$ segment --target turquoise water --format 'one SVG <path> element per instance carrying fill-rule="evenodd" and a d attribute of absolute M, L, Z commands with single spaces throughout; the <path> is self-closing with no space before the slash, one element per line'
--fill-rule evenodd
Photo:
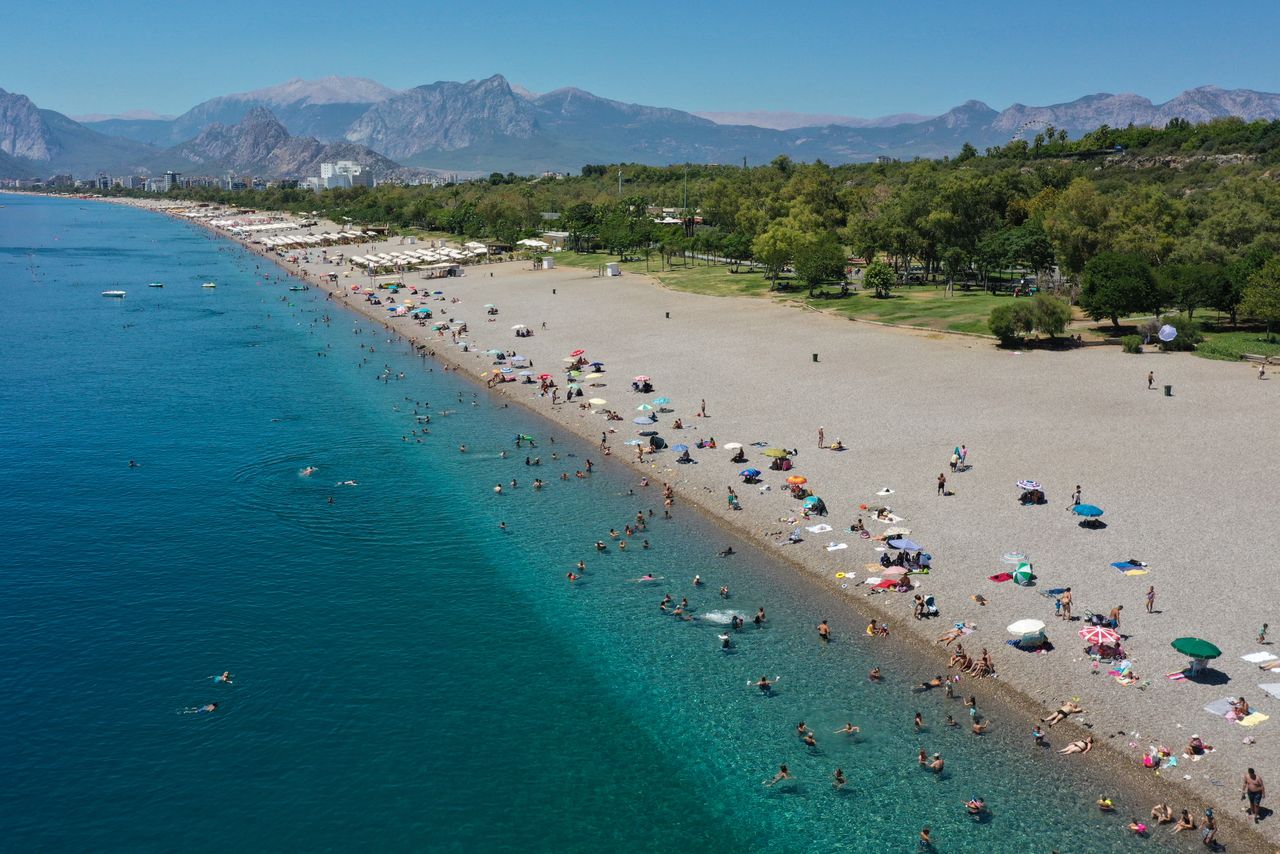
<path fill-rule="evenodd" d="M 621 469 L 600 466 L 589 480 L 558 481 L 559 471 L 580 468 L 591 449 L 564 436 L 552 447 L 545 422 L 496 404 L 311 292 L 291 294 L 254 271 L 259 260 L 180 222 L 108 205 L 7 196 L 0 212 L 0 543 L 0 716 L 1 818 L 10 850 L 168 851 L 197 845 L 260 850 L 601 851 L 616 847 L 702 851 L 912 851 L 920 826 L 932 826 L 939 851 L 1162 850 L 1169 838 L 1137 843 L 1091 803 L 1106 790 L 1127 817 L 1150 808 L 1106 787 L 1098 763 L 1058 761 L 1032 745 L 1023 719 L 993 709 L 994 730 L 983 739 L 939 725 L 946 712 L 965 718 L 959 702 L 909 691 L 927 672 L 896 644 L 864 638 L 857 616 L 820 589 L 737 542 L 733 559 L 713 557 L 731 539 L 686 512 L 649 524 L 650 549 L 596 555 L 590 543 L 662 501 Z M 656 607 L 664 589 L 699 612 L 768 608 L 767 628 L 743 630 L 730 654 L 719 650 L 719 623 L 674 621 Z M 541 469 L 528 469 L 509 442 L 516 431 L 540 436 Z M 948 770 L 940 779 L 917 768 L 919 747 L 944 754 Z M 430 402 L 431 434 L 420 444 L 413 437 L 415 401 Z M 972 823 L 961 802 L 983 794 L 994 815 Z M 745 683 L 763 672 L 783 678 L 769 699 Z M 763 788 L 780 761 L 790 764 L 796 784 Z M 837 640 L 820 646 L 813 625 L 828 616 Z M 805 719 L 820 745 L 806 750 L 793 731 Z M 854 743 L 831 734 L 848 719 L 864 729 Z M 628 582 L 650 569 L 668 580 L 657 587 Z M 570 586 L 564 573 L 585 558 L 587 578 Z M 850 779 L 843 793 L 829 786 L 837 765 Z M 514 477 L 522 486 L 496 497 L 491 486 Z M 875 663 L 889 674 L 881 686 L 864 679 Z M 182 714 L 179 710 L 218 701 L 214 714 Z M 931 726 L 917 736 L 910 723 L 917 708 Z M 211 674 L 232 671 L 234 685 L 214 685 Z M 384 363 L 407 378 L 377 381 Z M 129 292 L 122 301 L 98 295 L 116 286 Z M 540 493 L 526 485 L 538 474 L 549 482 Z"/>

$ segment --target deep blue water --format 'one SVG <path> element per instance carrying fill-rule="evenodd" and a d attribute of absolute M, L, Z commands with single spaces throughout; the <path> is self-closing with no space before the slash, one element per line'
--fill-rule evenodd
<path fill-rule="evenodd" d="M 739 557 L 715 559 L 727 536 L 686 512 L 649 526 L 650 549 L 596 555 L 590 543 L 661 501 L 619 468 L 601 467 L 589 480 L 558 481 L 592 451 L 565 436 L 553 448 L 544 421 L 497 405 L 311 291 L 300 294 L 254 270 L 260 259 L 165 217 L 97 203 L 6 196 L 0 209 L 0 620 L 0 821 L 8 850 L 168 851 L 198 847 L 256 850 L 603 851 L 618 847 L 699 851 L 913 851 L 920 826 L 931 825 L 940 851 L 1134 851 L 1119 816 L 1099 816 L 1092 800 L 1110 793 L 1126 817 L 1150 809 L 1105 783 L 1101 765 L 1050 759 L 1011 712 L 993 712 L 995 729 L 983 739 L 939 725 L 947 711 L 964 720 L 961 703 L 909 691 L 927 673 L 896 644 L 866 640 L 857 616 L 823 590 L 738 543 Z M 698 612 L 769 609 L 767 628 L 743 631 L 732 654 L 720 652 L 715 622 L 681 623 L 657 610 L 662 591 L 688 597 Z M 498 456 L 517 431 L 540 437 L 541 470 Z M 940 779 L 916 767 L 917 749 L 943 752 L 948 770 Z M 961 803 L 978 793 L 993 806 L 990 821 L 971 823 Z M 783 675 L 775 696 L 766 699 L 745 683 L 763 673 Z M 430 436 L 414 440 L 414 401 L 429 402 Z M 787 761 L 798 782 L 769 790 L 760 783 Z M 817 733 L 819 749 L 806 750 L 793 731 L 802 719 Z M 819 646 L 812 627 L 829 616 L 837 642 Z M 848 719 L 864 728 L 855 743 L 831 734 Z M 564 573 L 585 558 L 587 579 L 570 586 Z M 657 587 L 628 582 L 650 569 L 668 580 Z M 522 486 L 495 497 L 492 484 L 515 477 Z M 850 779 L 843 793 L 829 786 L 837 765 Z M 890 675 L 882 686 L 864 679 L 875 663 Z M 909 723 L 918 708 L 931 726 L 918 736 Z M 384 363 L 407 378 L 377 382 Z M 211 674 L 233 672 L 234 685 L 214 685 Z M 179 711 L 217 701 L 212 715 Z M 99 296 L 110 287 L 129 291 L 122 301 Z M 549 484 L 537 494 L 527 484 L 539 473 Z"/>

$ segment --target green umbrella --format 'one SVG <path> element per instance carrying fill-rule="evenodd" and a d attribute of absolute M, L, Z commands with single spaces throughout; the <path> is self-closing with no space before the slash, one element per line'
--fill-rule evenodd
<path fill-rule="evenodd" d="M 1222 652 L 1217 646 L 1203 639 L 1186 637 L 1173 640 L 1171 646 L 1179 652 L 1191 658 L 1204 659 L 1214 659 L 1221 656 Z"/>
<path fill-rule="evenodd" d="M 1033 578 L 1033 572 L 1030 564 L 1026 563 L 1021 563 L 1013 574 L 1013 579 L 1016 584 L 1023 585 L 1029 584 Z"/>
<path fill-rule="evenodd" d="M 765 456 L 773 458 L 781 458 L 789 456 L 789 454 L 785 449 L 777 448 L 768 448 L 763 452 Z"/>

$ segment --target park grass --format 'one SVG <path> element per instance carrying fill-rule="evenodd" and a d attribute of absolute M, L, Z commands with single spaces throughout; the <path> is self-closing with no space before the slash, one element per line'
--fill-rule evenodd
<path fill-rule="evenodd" d="M 1206 331 L 1205 336 L 1206 340 L 1197 346 L 1195 353 L 1202 357 L 1211 359 L 1237 361 L 1245 354 L 1268 356 L 1280 356 L 1280 336 L 1273 336 L 1272 340 L 1268 342 L 1266 333 L 1262 331 L 1233 331 L 1211 332 Z"/>

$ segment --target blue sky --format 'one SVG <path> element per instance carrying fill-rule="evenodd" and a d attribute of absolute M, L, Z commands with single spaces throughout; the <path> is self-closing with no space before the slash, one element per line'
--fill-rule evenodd
<path fill-rule="evenodd" d="M 6 3 L 0 63 L 0 88 L 29 95 L 38 105 L 70 114 L 147 109 L 176 114 L 209 97 L 330 74 L 370 77 L 398 89 L 439 80 L 464 80 L 498 73 L 537 92 L 572 85 L 615 99 L 692 110 L 778 110 L 872 116 L 900 112 L 939 113 L 972 97 L 1000 109 L 1012 103 L 1046 104 L 1097 92 L 1136 92 L 1160 102 L 1192 86 L 1207 84 L 1280 92 L 1280 67 L 1272 42 L 1280 24 L 1280 3 L 1190 2 L 1083 4 L 1020 2 L 758 2 L 754 0 L 708 0 L 679 3 L 533 2 L 417 3 L 386 0 L 376 3 L 279 0 L 196 2 L 50 0 Z"/>

